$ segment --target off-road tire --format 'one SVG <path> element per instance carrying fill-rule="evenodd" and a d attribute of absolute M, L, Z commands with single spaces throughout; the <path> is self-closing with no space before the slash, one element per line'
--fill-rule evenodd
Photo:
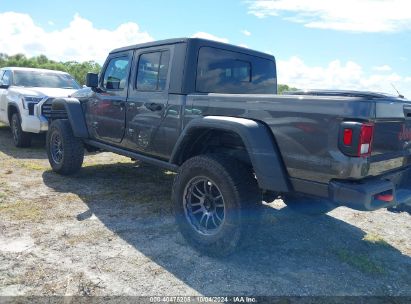
<path fill-rule="evenodd" d="M 240 162 L 224 155 L 215 154 L 196 156 L 187 160 L 180 168 L 173 185 L 172 200 L 174 212 L 177 224 L 182 234 L 189 244 L 199 251 L 208 255 L 218 257 L 226 256 L 234 252 L 237 247 L 245 243 L 256 231 L 261 221 L 262 208 L 261 193 L 251 168 Z M 184 197 L 191 182 L 197 178 L 206 178 L 214 182 L 220 191 L 224 200 L 225 219 L 219 230 L 213 235 L 204 235 L 197 231 L 187 216 L 185 204 L 188 199 Z"/>
<path fill-rule="evenodd" d="M 12 116 L 10 124 L 11 129 L 13 137 L 13 141 L 16 147 L 24 148 L 25 147 L 30 147 L 31 145 L 31 134 L 22 130 L 20 117 L 18 113 L 14 113 Z"/>
<path fill-rule="evenodd" d="M 68 120 L 54 120 L 51 124 L 47 133 L 46 146 L 49 162 L 54 172 L 64 175 L 69 175 L 78 172 L 82 165 L 84 157 L 84 146 L 82 140 L 74 136 L 72 130 L 71 126 Z M 59 155 L 60 162 L 56 158 L 55 152 L 53 149 L 53 144 L 55 144 L 56 137 L 59 137 L 61 141 L 62 155 Z"/>

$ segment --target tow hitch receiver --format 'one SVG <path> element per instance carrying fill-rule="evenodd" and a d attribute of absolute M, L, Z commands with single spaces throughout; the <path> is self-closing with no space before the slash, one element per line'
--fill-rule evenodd
<path fill-rule="evenodd" d="M 374 196 L 375 199 L 381 201 L 389 203 L 394 201 L 394 197 L 392 191 L 386 191 L 381 193 L 380 193 Z"/>

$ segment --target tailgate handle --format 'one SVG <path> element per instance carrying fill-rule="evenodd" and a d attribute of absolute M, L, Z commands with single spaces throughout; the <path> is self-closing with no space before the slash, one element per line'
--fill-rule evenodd
<path fill-rule="evenodd" d="M 405 118 L 406 117 L 411 117 L 411 106 L 409 106 L 405 105 L 403 108 Z"/>

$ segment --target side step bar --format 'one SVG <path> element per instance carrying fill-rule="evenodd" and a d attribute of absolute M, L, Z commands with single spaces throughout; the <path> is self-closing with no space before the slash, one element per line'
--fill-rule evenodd
<path fill-rule="evenodd" d="M 112 146 L 107 144 L 92 140 L 84 140 L 85 143 L 90 145 L 107 151 L 112 152 L 128 157 L 135 159 L 157 166 L 161 167 L 168 170 L 176 172 L 178 170 L 179 166 L 176 165 L 168 162 L 150 157 L 137 153 L 133 152 L 120 148 Z"/>

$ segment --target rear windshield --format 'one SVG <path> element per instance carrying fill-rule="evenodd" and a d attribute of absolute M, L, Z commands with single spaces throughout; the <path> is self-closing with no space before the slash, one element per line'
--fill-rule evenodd
<path fill-rule="evenodd" d="M 29 71 L 14 71 L 13 76 L 13 83 L 15 86 L 30 87 L 37 87 L 58 88 L 75 89 L 79 89 L 80 87 L 76 81 L 68 74 L 61 74 L 49 72 Z"/>
<path fill-rule="evenodd" d="M 240 94 L 276 94 L 276 73 L 274 61 L 241 53 L 229 51 L 211 47 L 202 47 L 199 51 L 196 82 L 196 91 L 203 93 L 217 93 Z"/>

